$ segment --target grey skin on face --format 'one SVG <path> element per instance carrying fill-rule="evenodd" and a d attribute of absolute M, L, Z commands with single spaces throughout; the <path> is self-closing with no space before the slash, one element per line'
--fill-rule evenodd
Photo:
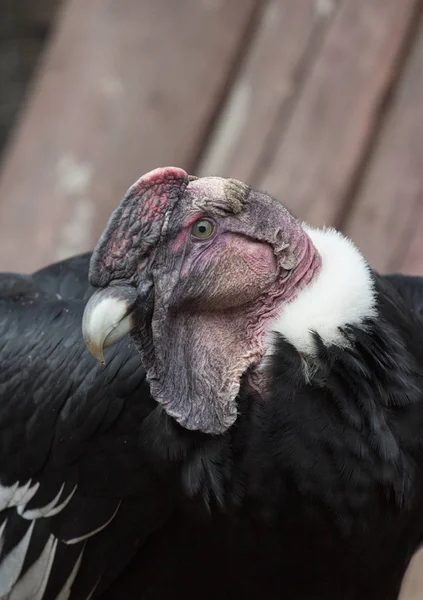
<path fill-rule="evenodd" d="M 310 239 L 287 209 L 266 195 L 252 190 L 242 182 L 214 177 L 192 179 L 181 169 L 170 167 L 149 172 L 132 186 L 112 216 L 92 256 L 89 282 L 100 289 L 87 304 L 83 326 L 84 336 L 92 353 L 101 360 L 103 348 L 131 332 L 147 372 L 153 397 L 185 428 L 213 434 L 224 433 L 237 418 L 236 400 L 242 375 L 253 371 L 265 353 L 263 342 L 267 327 L 283 302 L 290 301 L 319 271 L 320 258 Z"/>

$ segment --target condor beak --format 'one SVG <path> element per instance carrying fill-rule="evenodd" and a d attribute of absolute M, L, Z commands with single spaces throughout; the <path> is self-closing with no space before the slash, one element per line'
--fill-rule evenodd
<path fill-rule="evenodd" d="M 103 350 L 118 342 L 129 333 L 135 326 L 134 312 L 135 304 L 138 298 L 137 290 L 129 285 L 120 285 L 100 289 L 93 294 L 85 308 L 82 321 L 82 331 L 85 342 L 89 350 L 97 360 L 104 364 Z"/>

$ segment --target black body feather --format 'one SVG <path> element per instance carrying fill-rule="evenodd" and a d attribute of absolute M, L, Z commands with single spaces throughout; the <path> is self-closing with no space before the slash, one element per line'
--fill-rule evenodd
<path fill-rule="evenodd" d="M 380 317 L 361 329 L 345 328 L 351 349 L 319 346 L 318 361 L 308 370 L 294 347 L 280 336 L 268 368 L 269 397 L 262 401 L 242 385 L 237 423 L 224 435 L 214 438 L 183 430 L 151 399 L 140 360 L 129 337 L 106 352 L 106 366 L 98 365 L 85 348 L 81 333 L 82 312 L 92 291 L 87 282 L 89 254 L 53 265 L 31 276 L 2 274 L 0 282 L 0 503 L 7 487 L 40 484 L 30 501 L 6 507 L 0 514 L 0 592 L 11 580 L 13 567 L 1 570 L 18 543 L 29 537 L 25 560 L 16 576 L 18 582 L 44 552 L 52 559 L 50 573 L 29 598 L 57 599 L 73 569 L 78 567 L 70 598 L 76 600 L 100 596 L 107 599 L 286 598 L 297 600 L 395 600 L 406 566 L 420 542 L 423 526 L 423 330 L 420 320 L 423 308 L 423 278 L 376 277 Z M 68 503 L 55 514 L 31 518 L 31 511 L 47 505 L 60 493 L 56 506 L 69 497 Z"/>

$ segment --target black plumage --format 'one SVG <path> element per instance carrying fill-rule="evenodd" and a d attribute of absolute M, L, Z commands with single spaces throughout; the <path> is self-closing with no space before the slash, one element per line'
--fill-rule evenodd
<path fill-rule="evenodd" d="M 154 409 L 145 380 L 145 373 L 129 339 L 109 351 L 107 367 L 99 366 L 86 350 L 81 333 L 81 321 L 85 300 L 90 293 L 87 281 L 88 254 L 50 267 L 29 277 L 3 273 L 0 280 L 0 503 L 6 500 L 6 487 L 40 484 L 27 504 L 15 498 L 15 506 L 0 511 L 0 524 L 4 525 L 0 559 L 0 592 L 7 593 L 14 569 L 5 563 L 12 550 L 28 530 L 32 528 L 22 572 L 38 558 L 52 534 L 57 545 L 54 562 L 43 598 L 56 598 L 82 552 L 83 558 L 71 597 L 86 598 L 95 587 L 100 592 L 105 589 L 146 538 L 166 520 L 172 508 L 172 491 L 167 485 L 167 463 L 158 461 L 151 462 L 152 457 L 142 425 Z M 55 506 L 69 498 L 68 504 L 54 516 L 30 519 L 30 510 L 43 508 L 62 490 Z M 108 526 L 97 534 L 70 545 L 65 542 L 85 536 L 109 522 Z M 24 509 L 23 518 L 18 511 L 19 507 Z M 16 577 L 21 572 L 18 562 Z"/>
<path fill-rule="evenodd" d="M 373 274 L 355 247 L 332 231 L 316 232 L 299 223 L 281 204 L 237 181 L 214 178 L 191 178 L 179 168 L 164 168 L 148 173 L 132 186 L 111 219 L 94 252 L 52 265 L 30 276 L 0 274 L 0 600 L 191 599 L 396 600 L 407 565 L 421 542 L 423 527 L 423 279 Z"/>
<path fill-rule="evenodd" d="M 106 367 L 96 363 L 84 347 L 80 327 L 83 309 L 91 291 L 87 283 L 89 254 L 54 265 L 29 277 L 3 274 L 0 281 L 0 481 L 3 488 L 32 481 L 41 485 L 23 512 L 47 505 L 62 488 L 59 503 L 74 491 L 69 503 L 56 516 L 24 520 L 15 506 L 2 510 L 3 544 L 0 559 L 0 587 L 8 585 L 4 562 L 34 522 L 22 571 L 26 571 L 44 550 L 51 534 L 58 541 L 50 575 L 41 597 L 34 588 L 28 598 L 57 598 L 82 552 L 81 565 L 72 588 L 71 599 L 87 598 L 94 588 L 94 597 L 117 598 L 290 598 L 395 599 L 406 564 L 419 543 L 423 526 L 421 457 L 423 440 L 422 378 L 416 359 L 422 356 L 419 316 L 423 305 L 423 278 L 376 277 L 381 318 L 370 324 L 366 336 L 353 328 L 345 333 L 357 340 L 357 354 L 321 346 L 320 364 L 311 381 L 305 381 L 297 351 L 281 337 L 277 343 L 278 370 L 273 373 L 271 400 L 265 403 L 241 391 L 238 421 L 225 435 L 215 438 L 183 430 L 151 399 L 139 359 L 128 337 L 107 351 Z M 69 546 L 64 542 L 87 534 L 111 521 L 101 532 Z"/>

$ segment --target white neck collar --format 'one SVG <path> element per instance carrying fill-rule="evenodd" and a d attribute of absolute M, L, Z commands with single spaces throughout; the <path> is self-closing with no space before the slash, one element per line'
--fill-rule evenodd
<path fill-rule="evenodd" d="M 307 354 L 313 354 L 314 346 L 311 332 L 317 332 L 326 345 L 343 343 L 343 337 L 339 329 L 347 324 L 359 326 L 364 319 L 376 316 L 376 297 L 373 278 L 369 266 L 353 242 L 334 229 L 314 229 L 303 223 L 303 228 L 320 254 L 322 261 L 321 269 L 312 282 L 307 286 L 290 302 L 283 305 L 280 313 L 271 327 L 271 331 L 279 332 L 301 352 Z"/>

